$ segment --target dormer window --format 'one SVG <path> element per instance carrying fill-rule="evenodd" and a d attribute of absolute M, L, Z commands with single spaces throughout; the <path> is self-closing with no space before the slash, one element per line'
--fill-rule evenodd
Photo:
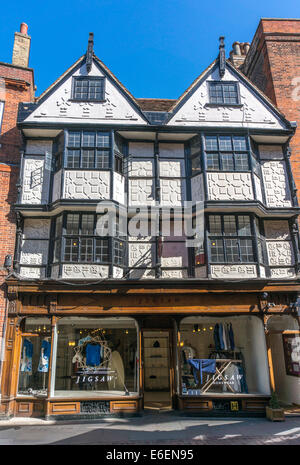
<path fill-rule="evenodd" d="M 232 105 L 236 105 L 240 104 L 238 88 L 238 83 L 234 82 L 209 82 L 209 104 Z"/>
<path fill-rule="evenodd" d="M 73 99 L 83 101 L 105 101 L 105 78 L 101 77 L 73 77 Z"/>

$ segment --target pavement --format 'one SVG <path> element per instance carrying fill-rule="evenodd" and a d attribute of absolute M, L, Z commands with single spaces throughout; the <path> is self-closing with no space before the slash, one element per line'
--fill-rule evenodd
<path fill-rule="evenodd" d="M 300 445 L 300 417 L 289 417 L 283 422 L 271 422 L 263 418 L 202 418 L 183 416 L 173 412 L 166 412 L 158 414 L 146 413 L 142 417 L 120 418 L 104 418 L 97 420 L 47 421 L 39 419 L 25 418 L 16 418 L 0 421 L 0 445 L 128 445 L 132 444 L 139 445 Z"/>

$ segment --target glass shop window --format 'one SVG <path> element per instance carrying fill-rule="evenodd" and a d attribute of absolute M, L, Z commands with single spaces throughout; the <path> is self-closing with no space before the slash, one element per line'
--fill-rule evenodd
<path fill-rule="evenodd" d="M 221 395 L 228 396 L 238 394 L 269 394 L 269 383 L 267 359 L 262 323 L 255 317 L 243 316 L 221 317 L 194 317 L 183 318 L 180 327 L 180 354 L 181 376 L 181 393 L 188 396 L 207 395 Z"/>
<path fill-rule="evenodd" d="M 22 338 L 19 374 L 18 391 L 18 395 L 47 396 L 49 366 L 51 350 L 51 325 L 49 319 L 35 318 L 37 319 L 29 318 L 26 320 L 25 327 Z"/>
<path fill-rule="evenodd" d="M 128 318 L 105 318 L 99 319 L 76 317 L 67 317 L 60 320 L 57 329 L 57 340 L 55 382 L 55 396 L 73 396 L 88 397 L 113 395 L 117 396 L 130 395 L 137 392 L 138 380 L 138 359 L 137 328 L 135 320 Z"/>

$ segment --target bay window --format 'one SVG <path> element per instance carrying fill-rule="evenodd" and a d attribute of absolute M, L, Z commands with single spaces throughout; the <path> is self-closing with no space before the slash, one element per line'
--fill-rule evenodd
<path fill-rule="evenodd" d="M 116 237 L 104 236 L 99 236 L 99 229 L 97 229 L 97 222 L 101 215 L 97 215 L 93 213 L 66 213 L 55 218 L 53 246 L 53 263 L 57 263 L 61 262 L 66 263 L 99 264 L 107 264 L 111 263 L 117 266 L 125 266 L 125 261 L 126 243 L 120 235 L 116 227 Z"/>
<path fill-rule="evenodd" d="M 252 221 L 251 217 L 248 215 L 220 215 L 208 215 L 208 232 L 211 263 L 250 263 L 256 261 L 254 254 L 254 237 Z"/>
<path fill-rule="evenodd" d="M 244 136 L 210 135 L 205 135 L 205 151 L 206 167 L 207 171 L 249 171 L 250 169 L 248 148 L 247 145 L 247 138 Z"/>

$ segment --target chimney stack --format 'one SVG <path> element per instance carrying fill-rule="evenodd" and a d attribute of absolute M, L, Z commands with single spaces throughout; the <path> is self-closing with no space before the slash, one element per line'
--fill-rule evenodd
<path fill-rule="evenodd" d="M 28 30 L 28 25 L 25 23 L 21 23 L 20 28 L 20 32 L 15 32 L 15 37 L 13 49 L 12 64 L 21 67 L 28 68 L 31 37 L 27 34 Z"/>
<path fill-rule="evenodd" d="M 250 46 L 249 42 L 242 43 L 238 42 L 234 42 L 232 46 L 232 50 L 230 53 L 230 60 L 231 62 L 236 68 L 241 69 L 245 60 L 247 54 L 250 48 Z"/>

